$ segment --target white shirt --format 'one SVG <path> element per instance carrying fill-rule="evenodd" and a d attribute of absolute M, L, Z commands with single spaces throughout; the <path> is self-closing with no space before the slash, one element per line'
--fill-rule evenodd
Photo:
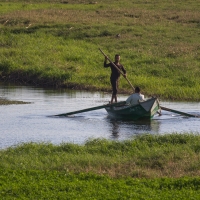
<path fill-rule="evenodd" d="M 133 94 L 127 98 L 126 103 L 127 104 L 129 104 L 134 105 L 139 104 L 140 101 L 145 101 L 144 97 L 145 96 L 139 93 L 135 93 Z"/>

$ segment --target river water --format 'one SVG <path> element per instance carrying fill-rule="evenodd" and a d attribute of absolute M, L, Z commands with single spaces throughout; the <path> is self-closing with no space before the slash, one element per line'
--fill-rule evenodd
<path fill-rule="evenodd" d="M 31 104 L 23 104 L 0 106 L 0 149 L 4 149 L 8 147 L 30 142 L 40 142 L 57 144 L 66 143 L 83 144 L 88 140 L 98 138 L 103 138 L 111 140 L 125 140 L 133 138 L 136 135 L 146 133 L 153 134 L 182 133 L 186 132 L 200 134 L 200 118 L 190 118 L 166 111 L 162 111 L 162 116 L 156 116 L 150 121 L 124 121 L 111 119 L 108 115 L 105 109 L 101 109 L 83 113 L 81 113 L 68 117 L 53 117 L 55 115 L 106 104 L 110 101 L 110 94 L 99 92 L 91 92 L 60 89 L 55 90 L 23 86 L 17 86 L 0 84 L 0 98 L 5 98 L 11 100 L 18 100 L 28 102 Z M 169 102 L 160 100 L 161 105 L 165 107 L 194 114 L 200 114 L 200 103 L 192 102 Z M 119 95 L 119 101 L 124 101 L 128 97 L 124 95 Z"/>

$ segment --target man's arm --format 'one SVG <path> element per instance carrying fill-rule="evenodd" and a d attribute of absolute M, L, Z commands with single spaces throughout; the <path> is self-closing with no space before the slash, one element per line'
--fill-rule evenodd
<path fill-rule="evenodd" d="M 107 64 L 107 61 L 108 59 L 105 55 L 104 65 L 105 69 L 106 67 L 110 67 L 110 63 Z"/>
<path fill-rule="evenodd" d="M 126 101 L 126 104 L 129 105 L 131 104 L 131 100 L 132 98 L 133 97 L 129 96 Z"/>
<path fill-rule="evenodd" d="M 123 65 L 121 65 L 121 68 L 125 77 L 127 76 L 126 71 Z"/>
<path fill-rule="evenodd" d="M 140 94 L 139 102 L 140 101 L 141 102 L 145 101 L 144 96 L 145 95 Z"/>

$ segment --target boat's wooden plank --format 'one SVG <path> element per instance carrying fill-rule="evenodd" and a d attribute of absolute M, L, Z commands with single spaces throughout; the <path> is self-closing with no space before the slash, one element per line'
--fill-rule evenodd
<path fill-rule="evenodd" d="M 94 110 L 102 109 L 103 108 L 115 106 L 123 105 L 127 102 L 125 101 L 120 102 L 111 104 L 109 104 L 103 105 L 89 108 L 76 111 L 66 113 L 55 115 L 56 116 L 66 116 L 75 114 L 80 113 L 86 112 Z"/>
<path fill-rule="evenodd" d="M 163 110 L 175 113 L 186 116 L 191 117 L 193 117 L 200 118 L 200 116 L 187 113 L 175 110 L 161 106 L 160 106 L 162 110 Z"/>

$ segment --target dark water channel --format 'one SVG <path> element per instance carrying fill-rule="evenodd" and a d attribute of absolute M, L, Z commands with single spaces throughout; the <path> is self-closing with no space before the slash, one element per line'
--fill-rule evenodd
<path fill-rule="evenodd" d="M 78 144 L 84 144 L 87 140 L 97 138 L 104 138 L 114 140 L 123 140 L 130 139 L 136 135 L 146 133 L 155 134 L 178 133 L 191 132 L 199 134 L 200 132 L 200 118 L 189 118 L 165 111 L 162 111 L 162 117 L 156 116 L 150 121 L 127 121 L 115 120 L 108 117 L 107 112 L 103 109 L 77 114 L 71 117 L 51 117 L 54 115 L 105 104 L 110 100 L 110 94 L 106 94 L 101 92 L 91 92 L 67 90 L 59 90 L 45 89 L 22 86 L 13 86 L 0 84 L 0 98 L 6 98 L 10 100 L 18 100 L 27 102 L 31 102 L 31 104 L 24 104 L 0 106 L 0 149 L 28 142 L 49 142 L 55 144 L 59 144 L 64 142 L 68 142 Z M 161 101 L 162 106 L 194 114 L 200 114 L 200 103 L 192 102 L 171 102 Z M 119 100 L 123 101 L 126 100 L 127 96 L 119 95 Z"/>

